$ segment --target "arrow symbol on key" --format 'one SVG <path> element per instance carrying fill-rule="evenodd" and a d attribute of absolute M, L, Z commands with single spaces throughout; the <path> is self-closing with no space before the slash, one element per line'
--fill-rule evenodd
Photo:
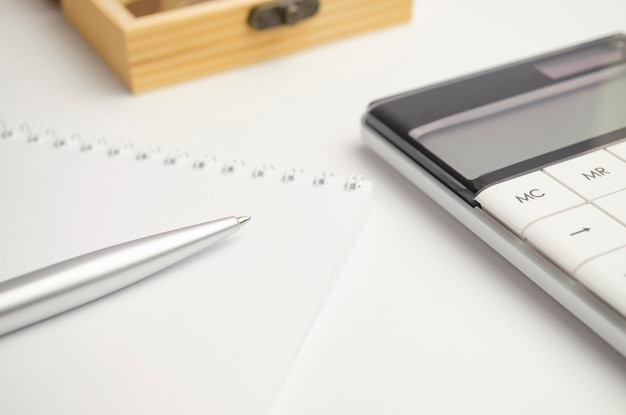
<path fill-rule="evenodd" d="M 590 228 L 583 228 L 583 229 L 576 232 L 570 234 L 570 236 L 572 236 L 585 232 L 589 232 L 590 230 Z"/>

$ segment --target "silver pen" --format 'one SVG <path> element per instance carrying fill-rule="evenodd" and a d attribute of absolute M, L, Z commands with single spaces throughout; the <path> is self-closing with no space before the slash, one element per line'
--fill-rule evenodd
<path fill-rule="evenodd" d="M 237 231 L 250 217 L 246 216 L 220 219 L 146 237 L 106 248 L 55 264 L 8 280 L 0 284 L 0 336 L 69 310 L 121 289 L 188 257 Z"/>

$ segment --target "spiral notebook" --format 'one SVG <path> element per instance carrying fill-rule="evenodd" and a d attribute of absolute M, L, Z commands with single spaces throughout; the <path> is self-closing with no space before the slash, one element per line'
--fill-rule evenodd
<path fill-rule="evenodd" d="M 34 135 L 29 128 L 6 128 L 0 132 L 0 281 L 86 252 L 158 232 L 225 216 L 249 215 L 253 219 L 240 232 L 201 253 L 128 288 L 74 310 L 0 338 L 0 413 L 5 414 L 241 414 L 263 414 L 268 410 L 304 338 L 337 277 L 366 212 L 371 195 L 371 184 L 356 177 L 341 179 L 328 174 L 308 175 L 298 170 L 280 170 L 265 166 L 248 166 L 238 161 L 223 163 L 209 157 L 194 158 L 182 153 L 171 155 L 137 150 L 128 145 L 55 136 L 47 130 Z"/>

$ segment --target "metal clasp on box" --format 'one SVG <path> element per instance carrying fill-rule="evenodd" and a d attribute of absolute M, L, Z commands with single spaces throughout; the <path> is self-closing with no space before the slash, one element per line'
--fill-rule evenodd
<path fill-rule="evenodd" d="M 280 0 L 263 4 L 254 7 L 251 11 L 248 20 L 248 24 L 253 28 L 257 30 L 265 30 L 284 25 L 295 25 L 301 21 L 312 17 L 319 11 L 320 5 L 319 0 Z"/>

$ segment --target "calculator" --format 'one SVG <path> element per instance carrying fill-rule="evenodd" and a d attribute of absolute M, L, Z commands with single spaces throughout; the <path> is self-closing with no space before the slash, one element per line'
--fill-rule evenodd
<path fill-rule="evenodd" d="M 390 164 L 580 319 L 626 357 L 626 35 L 616 34 L 504 66 L 375 101 L 370 104 L 362 120 L 362 132 L 365 143 Z"/>

